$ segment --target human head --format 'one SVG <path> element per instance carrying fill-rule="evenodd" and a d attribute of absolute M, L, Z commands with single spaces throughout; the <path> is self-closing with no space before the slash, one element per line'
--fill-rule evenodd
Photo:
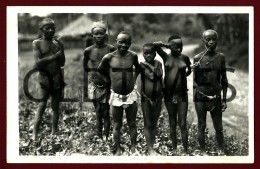
<path fill-rule="evenodd" d="M 94 22 L 91 30 L 92 32 L 93 37 L 94 41 L 98 44 L 100 44 L 104 43 L 106 35 L 106 33 L 107 25 L 102 21 L 96 21 L 98 22 Z"/>
<path fill-rule="evenodd" d="M 43 36 L 47 39 L 52 39 L 55 33 L 55 23 L 52 19 L 48 18 L 44 18 L 40 23 L 39 25 L 41 32 L 42 30 Z"/>
<path fill-rule="evenodd" d="M 146 43 L 143 47 L 143 55 L 145 60 L 150 63 L 151 62 L 153 62 L 156 55 L 155 48 L 155 46 L 151 43 Z"/>
<path fill-rule="evenodd" d="M 218 37 L 218 33 L 214 30 L 211 29 L 204 31 L 203 36 L 203 43 L 204 43 L 206 48 L 210 51 L 214 51 L 217 45 Z"/>
<path fill-rule="evenodd" d="M 125 54 L 131 45 L 131 36 L 128 32 L 124 31 L 123 31 L 119 33 L 117 37 L 116 42 L 118 50 L 121 54 Z"/>
<path fill-rule="evenodd" d="M 181 37 L 177 34 L 175 34 L 171 35 L 168 39 L 168 41 L 170 48 L 171 52 L 173 55 L 177 55 L 181 54 L 183 47 L 182 41 Z"/>

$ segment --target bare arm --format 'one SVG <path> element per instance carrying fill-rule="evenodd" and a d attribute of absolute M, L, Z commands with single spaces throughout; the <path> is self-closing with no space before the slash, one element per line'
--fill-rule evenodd
<path fill-rule="evenodd" d="M 139 64 L 138 60 L 138 56 L 136 55 L 134 55 L 134 63 L 135 69 L 134 76 L 134 80 L 136 83 L 136 80 L 141 70 L 140 64 Z"/>
<path fill-rule="evenodd" d="M 105 76 L 102 76 L 106 78 L 106 82 L 108 78 L 109 79 L 110 79 L 109 74 L 109 70 L 108 72 L 109 68 L 110 55 L 108 54 L 104 56 L 101 61 L 97 69 L 97 71 L 103 75 Z M 104 78 L 103 80 L 105 80 Z"/>
<path fill-rule="evenodd" d="M 59 56 L 61 53 L 60 51 L 54 54 L 54 55 L 43 57 L 45 58 L 41 58 L 42 55 L 39 49 L 39 47 L 37 41 L 33 41 L 33 53 L 35 60 L 36 65 L 39 67 L 43 66 L 50 63 L 55 60 L 59 58 Z"/>
<path fill-rule="evenodd" d="M 61 55 L 60 53 L 59 62 L 61 67 L 63 67 L 65 64 L 66 59 L 65 61 L 65 59 L 64 46 L 62 42 L 60 40 L 56 39 L 54 40 L 59 44 Z"/>
<path fill-rule="evenodd" d="M 194 69 L 193 74 L 193 99 L 195 102 L 196 90 L 196 89 L 198 85 L 196 81 L 196 75 L 197 71 L 198 70 Z M 193 62 L 195 64 L 198 60 L 195 55 Z"/>
<path fill-rule="evenodd" d="M 226 96 L 228 84 L 228 81 L 226 73 L 226 68 L 225 57 L 223 54 L 222 59 L 222 63 L 221 61 L 222 66 L 221 73 L 221 84 L 223 91 L 223 101 L 226 102 Z"/>
<path fill-rule="evenodd" d="M 186 56 L 186 63 L 187 67 L 186 76 L 189 76 L 191 73 L 191 63 L 188 56 Z"/>
<path fill-rule="evenodd" d="M 147 69 L 145 65 L 141 63 L 140 66 L 142 74 L 148 78 L 152 80 L 154 79 L 154 72 L 149 70 L 150 69 Z"/>
<path fill-rule="evenodd" d="M 89 54 L 90 53 L 89 50 L 86 49 L 84 52 L 83 65 L 83 67 L 85 71 L 89 71 L 88 68 Z"/>
<path fill-rule="evenodd" d="M 168 56 L 168 54 L 167 53 L 163 51 L 161 47 L 165 46 L 167 45 L 165 45 L 161 42 L 155 42 L 153 43 L 155 47 L 155 49 L 156 51 L 163 60 L 165 62 Z"/>

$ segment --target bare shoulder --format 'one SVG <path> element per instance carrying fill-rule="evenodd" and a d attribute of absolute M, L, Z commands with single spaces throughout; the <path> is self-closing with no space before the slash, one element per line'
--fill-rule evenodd
<path fill-rule="evenodd" d="M 104 61 L 110 61 L 115 55 L 114 56 L 115 52 L 111 52 L 113 53 L 109 53 L 105 55 L 102 59 Z"/>
<path fill-rule="evenodd" d="M 89 51 L 93 50 L 94 46 L 93 44 L 92 46 L 90 46 L 84 49 L 86 50 L 83 51 L 87 52 L 91 52 Z"/>
<path fill-rule="evenodd" d="M 42 41 L 42 39 L 40 38 L 38 39 L 33 40 L 32 44 L 35 46 L 38 46 Z"/>
<path fill-rule="evenodd" d="M 160 68 L 161 66 L 162 68 L 162 63 L 159 61 L 155 59 L 155 62 L 157 62 Z"/>
<path fill-rule="evenodd" d="M 194 60 L 196 61 L 200 59 L 203 55 L 204 52 L 202 52 L 194 56 Z"/>
<path fill-rule="evenodd" d="M 111 51 L 115 51 L 116 49 L 114 46 L 106 43 L 106 45 L 110 50 Z"/>
<path fill-rule="evenodd" d="M 138 59 L 138 57 L 136 53 L 134 51 L 128 50 L 129 55 L 135 59 Z"/>
<path fill-rule="evenodd" d="M 226 59 L 225 58 L 225 54 L 221 52 L 218 52 L 219 57 Z"/>
<path fill-rule="evenodd" d="M 181 54 L 184 60 L 185 58 L 185 60 L 188 59 L 190 58 L 186 55 L 182 54 Z"/>
<path fill-rule="evenodd" d="M 224 53 L 220 52 L 218 52 L 218 58 L 219 56 L 221 61 L 224 65 L 225 61 L 225 57 Z"/>

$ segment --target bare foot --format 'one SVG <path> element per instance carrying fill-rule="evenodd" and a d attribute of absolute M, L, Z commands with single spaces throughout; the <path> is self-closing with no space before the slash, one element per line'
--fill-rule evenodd
<path fill-rule="evenodd" d="M 201 150 L 200 155 L 203 156 L 208 156 L 208 153 L 207 155 L 206 151 Z"/>
<path fill-rule="evenodd" d="M 34 131 L 32 134 L 32 139 L 34 142 L 37 138 L 37 135 Z"/>
<path fill-rule="evenodd" d="M 118 147 L 114 155 L 117 156 L 121 156 L 122 152 L 121 148 Z"/>
<path fill-rule="evenodd" d="M 148 151 L 149 156 L 160 156 L 160 154 L 156 153 L 153 149 Z"/>
<path fill-rule="evenodd" d="M 177 155 L 177 149 L 173 149 L 173 151 L 172 155 L 175 156 Z"/>
<path fill-rule="evenodd" d="M 58 131 L 57 128 L 56 130 L 52 130 L 51 135 L 57 135 Z"/>

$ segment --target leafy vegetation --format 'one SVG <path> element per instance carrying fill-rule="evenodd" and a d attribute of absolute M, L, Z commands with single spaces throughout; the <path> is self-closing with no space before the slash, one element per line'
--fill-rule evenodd
<path fill-rule="evenodd" d="M 78 153 L 86 155 L 97 156 L 112 156 L 113 147 L 112 132 L 112 126 L 110 136 L 108 141 L 101 140 L 96 136 L 95 127 L 95 116 L 94 109 L 91 103 L 73 102 L 62 102 L 60 106 L 61 114 L 59 125 L 60 130 L 57 136 L 51 136 L 51 123 L 52 111 L 50 108 L 50 103 L 48 103 L 47 108 L 43 116 L 43 120 L 40 129 L 40 138 L 35 142 L 31 141 L 32 128 L 34 115 L 37 110 L 37 103 L 28 100 L 23 93 L 23 80 L 25 75 L 33 66 L 34 60 L 31 52 L 21 52 L 19 56 L 19 139 L 19 151 L 20 155 L 26 155 L 71 156 Z M 248 127 L 247 106 L 248 84 L 248 75 L 237 71 L 235 76 L 228 75 L 230 81 L 237 89 L 237 96 L 235 100 L 228 104 L 228 109 L 223 115 L 225 120 L 224 124 L 227 155 L 234 156 L 248 156 Z M 78 97 L 78 94 L 82 93 L 80 89 L 83 83 L 82 59 L 75 59 L 82 55 L 84 49 L 74 49 L 65 51 L 67 61 L 64 70 L 65 80 L 68 85 L 65 90 L 65 97 L 68 98 Z M 133 154 L 129 153 L 130 141 L 127 125 L 125 119 L 122 130 L 122 140 L 123 156 L 136 155 L 140 156 L 147 155 L 147 148 L 144 134 L 142 113 L 139 105 L 137 120 L 138 135 L 137 140 L 137 153 Z M 165 107 L 163 106 L 160 118 L 159 117 L 157 134 L 155 146 L 156 151 L 163 156 L 171 156 L 173 152 L 169 135 L 169 131 L 168 116 Z M 187 120 L 188 124 L 189 142 L 189 156 L 199 155 L 197 137 L 197 132 L 196 115 L 192 98 L 192 91 L 189 91 L 189 108 Z M 217 146 L 214 136 L 214 131 L 211 120 L 207 119 L 209 123 L 206 132 L 207 150 L 209 155 L 216 155 Z M 35 85 L 37 76 L 33 76 L 29 83 L 29 89 L 33 95 L 37 95 L 37 91 Z M 180 131 L 178 128 L 178 150 L 177 155 L 182 155 L 182 149 L 180 137 Z M 190 90 L 192 85 L 191 76 L 187 79 Z M 232 125 L 234 123 L 239 124 L 239 127 Z"/>

